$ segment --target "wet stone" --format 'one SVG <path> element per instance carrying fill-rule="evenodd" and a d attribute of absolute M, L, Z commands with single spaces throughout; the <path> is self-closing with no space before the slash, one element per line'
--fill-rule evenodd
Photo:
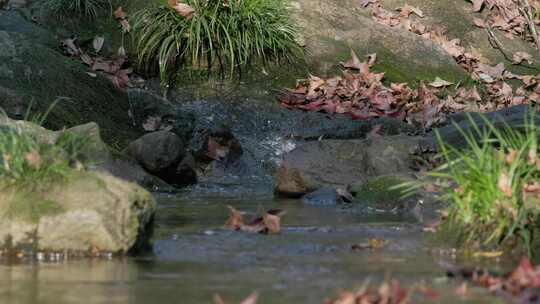
<path fill-rule="evenodd" d="M 317 190 L 313 192 L 307 194 L 302 197 L 302 202 L 309 205 L 328 206 L 340 204 L 344 203 L 344 201 L 335 188 L 326 187 Z"/>

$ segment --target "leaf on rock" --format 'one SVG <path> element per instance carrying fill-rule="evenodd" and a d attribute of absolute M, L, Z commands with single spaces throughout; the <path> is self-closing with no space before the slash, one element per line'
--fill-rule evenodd
<path fill-rule="evenodd" d="M 350 53 L 351 57 L 349 60 L 344 63 L 342 62 L 341 64 L 344 68 L 353 69 L 359 70 L 362 69 L 362 63 L 359 59 L 355 52 L 351 49 Z"/>
<path fill-rule="evenodd" d="M 517 52 L 513 54 L 513 64 L 520 64 L 524 61 L 525 61 L 529 64 L 533 64 L 533 57 L 529 53 L 523 52 Z"/>
<path fill-rule="evenodd" d="M 477 12 L 481 11 L 482 7 L 484 3 L 484 0 L 472 0 L 473 4 L 473 12 Z"/>

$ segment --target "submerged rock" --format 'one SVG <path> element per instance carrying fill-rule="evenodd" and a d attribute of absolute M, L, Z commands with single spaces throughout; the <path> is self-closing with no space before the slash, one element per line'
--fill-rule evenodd
<path fill-rule="evenodd" d="M 275 190 L 278 194 L 288 196 L 300 196 L 323 187 L 329 187 L 344 186 L 359 182 L 365 181 L 372 177 L 383 175 L 398 174 L 403 174 L 410 171 L 410 153 L 415 150 L 421 138 L 399 135 L 372 139 L 356 140 L 325 140 L 305 143 L 284 156 L 283 161 L 277 172 Z"/>
<path fill-rule="evenodd" d="M 302 202 L 309 205 L 328 206 L 341 204 L 346 201 L 343 199 L 335 188 L 327 187 L 322 188 L 307 194 L 302 197 Z"/>

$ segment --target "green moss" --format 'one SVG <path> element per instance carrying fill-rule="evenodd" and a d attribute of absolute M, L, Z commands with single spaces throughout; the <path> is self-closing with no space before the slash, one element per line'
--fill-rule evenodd
<path fill-rule="evenodd" d="M 379 176 L 371 179 L 364 183 L 352 186 L 351 192 L 354 196 L 356 201 L 360 203 L 369 205 L 374 204 L 382 206 L 388 206 L 397 205 L 402 199 L 402 194 L 401 190 L 392 188 L 403 183 L 405 179 L 401 177 L 393 176 Z"/>
<path fill-rule="evenodd" d="M 6 212 L 7 218 L 16 218 L 29 221 L 33 223 L 37 223 L 41 217 L 59 214 L 64 211 L 63 207 L 58 203 L 50 200 L 42 199 L 38 193 L 34 192 L 17 191 Z"/>
<path fill-rule="evenodd" d="M 0 36 L 0 45 L 12 43 L 15 51 L 15 57 L 0 52 L 0 62 L 5 61 L 8 69 L 13 72 L 13 77 L 0 77 L 0 86 L 10 89 L 22 98 L 25 104 L 33 104 L 32 113 L 45 113 L 56 100 L 58 102 L 45 121 L 45 127 L 52 129 L 59 129 L 73 126 L 92 121 L 97 122 L 101 127 L 103 138 L 106 142 L 119 142 L 126 144 L 132 139 L 138 137 L 139 133 L 134 129 L 128 116 L 129 104 L 126 93 L 114 88 L 110 81 L 100 76 L 94 79 L 86 73 L 87 69 L 79 60 L 68 58 L 47 47 L 34 43 L 23 36 L 11 33 L 6 36 Z"/>

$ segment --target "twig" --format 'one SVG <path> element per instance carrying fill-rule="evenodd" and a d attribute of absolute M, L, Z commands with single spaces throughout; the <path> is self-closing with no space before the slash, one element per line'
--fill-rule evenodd
<path fill-rule="evenodd" d="M 538 51 L 540 51 L 540 39 L 536 26 L 534 22 L 534 18 L 531 11 L 531 7 L 528 1 L 529 0 L 521 0 L 521 7 L 519 7 L 519 10 L 522 15 L 525 19 L 527 23 L 532 36 L 536 46 Z"/>

